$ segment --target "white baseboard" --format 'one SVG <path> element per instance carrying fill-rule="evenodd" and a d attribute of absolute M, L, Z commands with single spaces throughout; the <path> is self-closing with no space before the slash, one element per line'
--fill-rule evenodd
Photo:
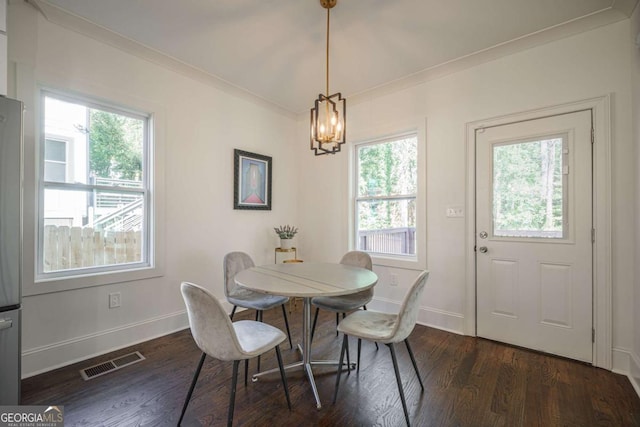
<path fill-rule="evenodd" d="M 26 378 L 84 360 L 119 349 L 162 336 L 187 328 L 188 322 L 186 310 L 180 311 L 156 317 L 87 335 L 74 338 L 22 351 L 22 378 Z"/>
<path fill-rule="evenodd" d="M 627 376 L 639 397 L 640 395 L 640 358 L 632 352 L 626 349 L 614 348 L 612 352 L 613 358 L 613 365 L 612 370 L 613 372 Z"/>
<path fill-rule="evenodd" d="M 638 396 L 640 396 L 640 357 L 633 352 L 630 352 L 630 371 L 628 377 Z"/>
<path fill-rule="evenodd" d="M 464 326 L 465 320 L 462 314 L 450 312 L 430 307 L 420 307 L 417 323 L 422 325 L 427 326 L 461 335 L 464 334 Z M 400 310 L 400 302 L 380 298 L 376 298 L 367 306 L 372 309 L 385 312 L 396 313 Z"/>

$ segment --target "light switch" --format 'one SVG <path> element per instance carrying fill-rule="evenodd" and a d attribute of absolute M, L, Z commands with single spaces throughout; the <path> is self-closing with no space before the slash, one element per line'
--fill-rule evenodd
<path fill-rule="evenodd" d="M 464 208 L 461 206 L 448 206 L 446 209 L 446 216 L 449 218 L 459 218 L 464 217 Z"/>

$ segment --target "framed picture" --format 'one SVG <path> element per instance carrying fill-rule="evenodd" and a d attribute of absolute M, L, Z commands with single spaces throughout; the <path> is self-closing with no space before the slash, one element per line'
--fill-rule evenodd
<path fill-rule="evenodd" d="M 271 157 L 234 149 L 234 209 L 263 210 L 271 210 L 272 186 L 272 159 Z"/>

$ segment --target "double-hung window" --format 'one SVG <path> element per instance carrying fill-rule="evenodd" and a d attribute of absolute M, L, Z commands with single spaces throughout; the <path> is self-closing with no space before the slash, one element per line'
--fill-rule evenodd
<path fill-rule="evenodd" d="M 38 236 L 36 275 L 39 280 L 70 277 L 107 272 L 118 272 L 147 267 L 150 263 L 152 235 L 150 225 L 150 163 L 149 159 L 150 131 L 150 116 L 79 96 L 42 91 L 42 118 L 39 173 Z"/>
<path fill-rule="evenodd" d="M 385 139 L 362 143 L 355 146 L 355 169 L 356 173 L 355 186 L 355 245 L 356 249 L 376 254 L 396 256 L 404 258 L 416 258 L 416 202 L 418 187 L 418 139 L 416 133 L 400 135 Z"/>

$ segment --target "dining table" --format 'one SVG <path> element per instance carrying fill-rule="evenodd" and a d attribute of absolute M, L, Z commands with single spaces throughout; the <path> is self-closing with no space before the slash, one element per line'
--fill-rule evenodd
<path fill-rule="evenodd" d="M 377 283 L 378 278 L 375 273 L 367 269 L 344 264 L 332 263 L 305 263 L 293 263 L 273 264 L 257 266 L 239 272 L 235 277 L 235 281 L 239 286 L 262 293 L 299 298 L 303 298 L 303 342 L 297 346 L 302 356 L 301 361 L 286 365 L 284 369 L 302 368 L 305 372 L 311 386 L 316 402 L 317 409 L 321 409 L 321 403 L 315 381 L 312 367 L 320 365 L 339 365 L 339 360 L 312 360 L 311 355 L 311 298 L 322 296 L 341 296 L 363 291 L 372 287 Z M 277 369 L 253 374 L 252 380 L 256 381 L 260 376 L 277 371 Z"/>

